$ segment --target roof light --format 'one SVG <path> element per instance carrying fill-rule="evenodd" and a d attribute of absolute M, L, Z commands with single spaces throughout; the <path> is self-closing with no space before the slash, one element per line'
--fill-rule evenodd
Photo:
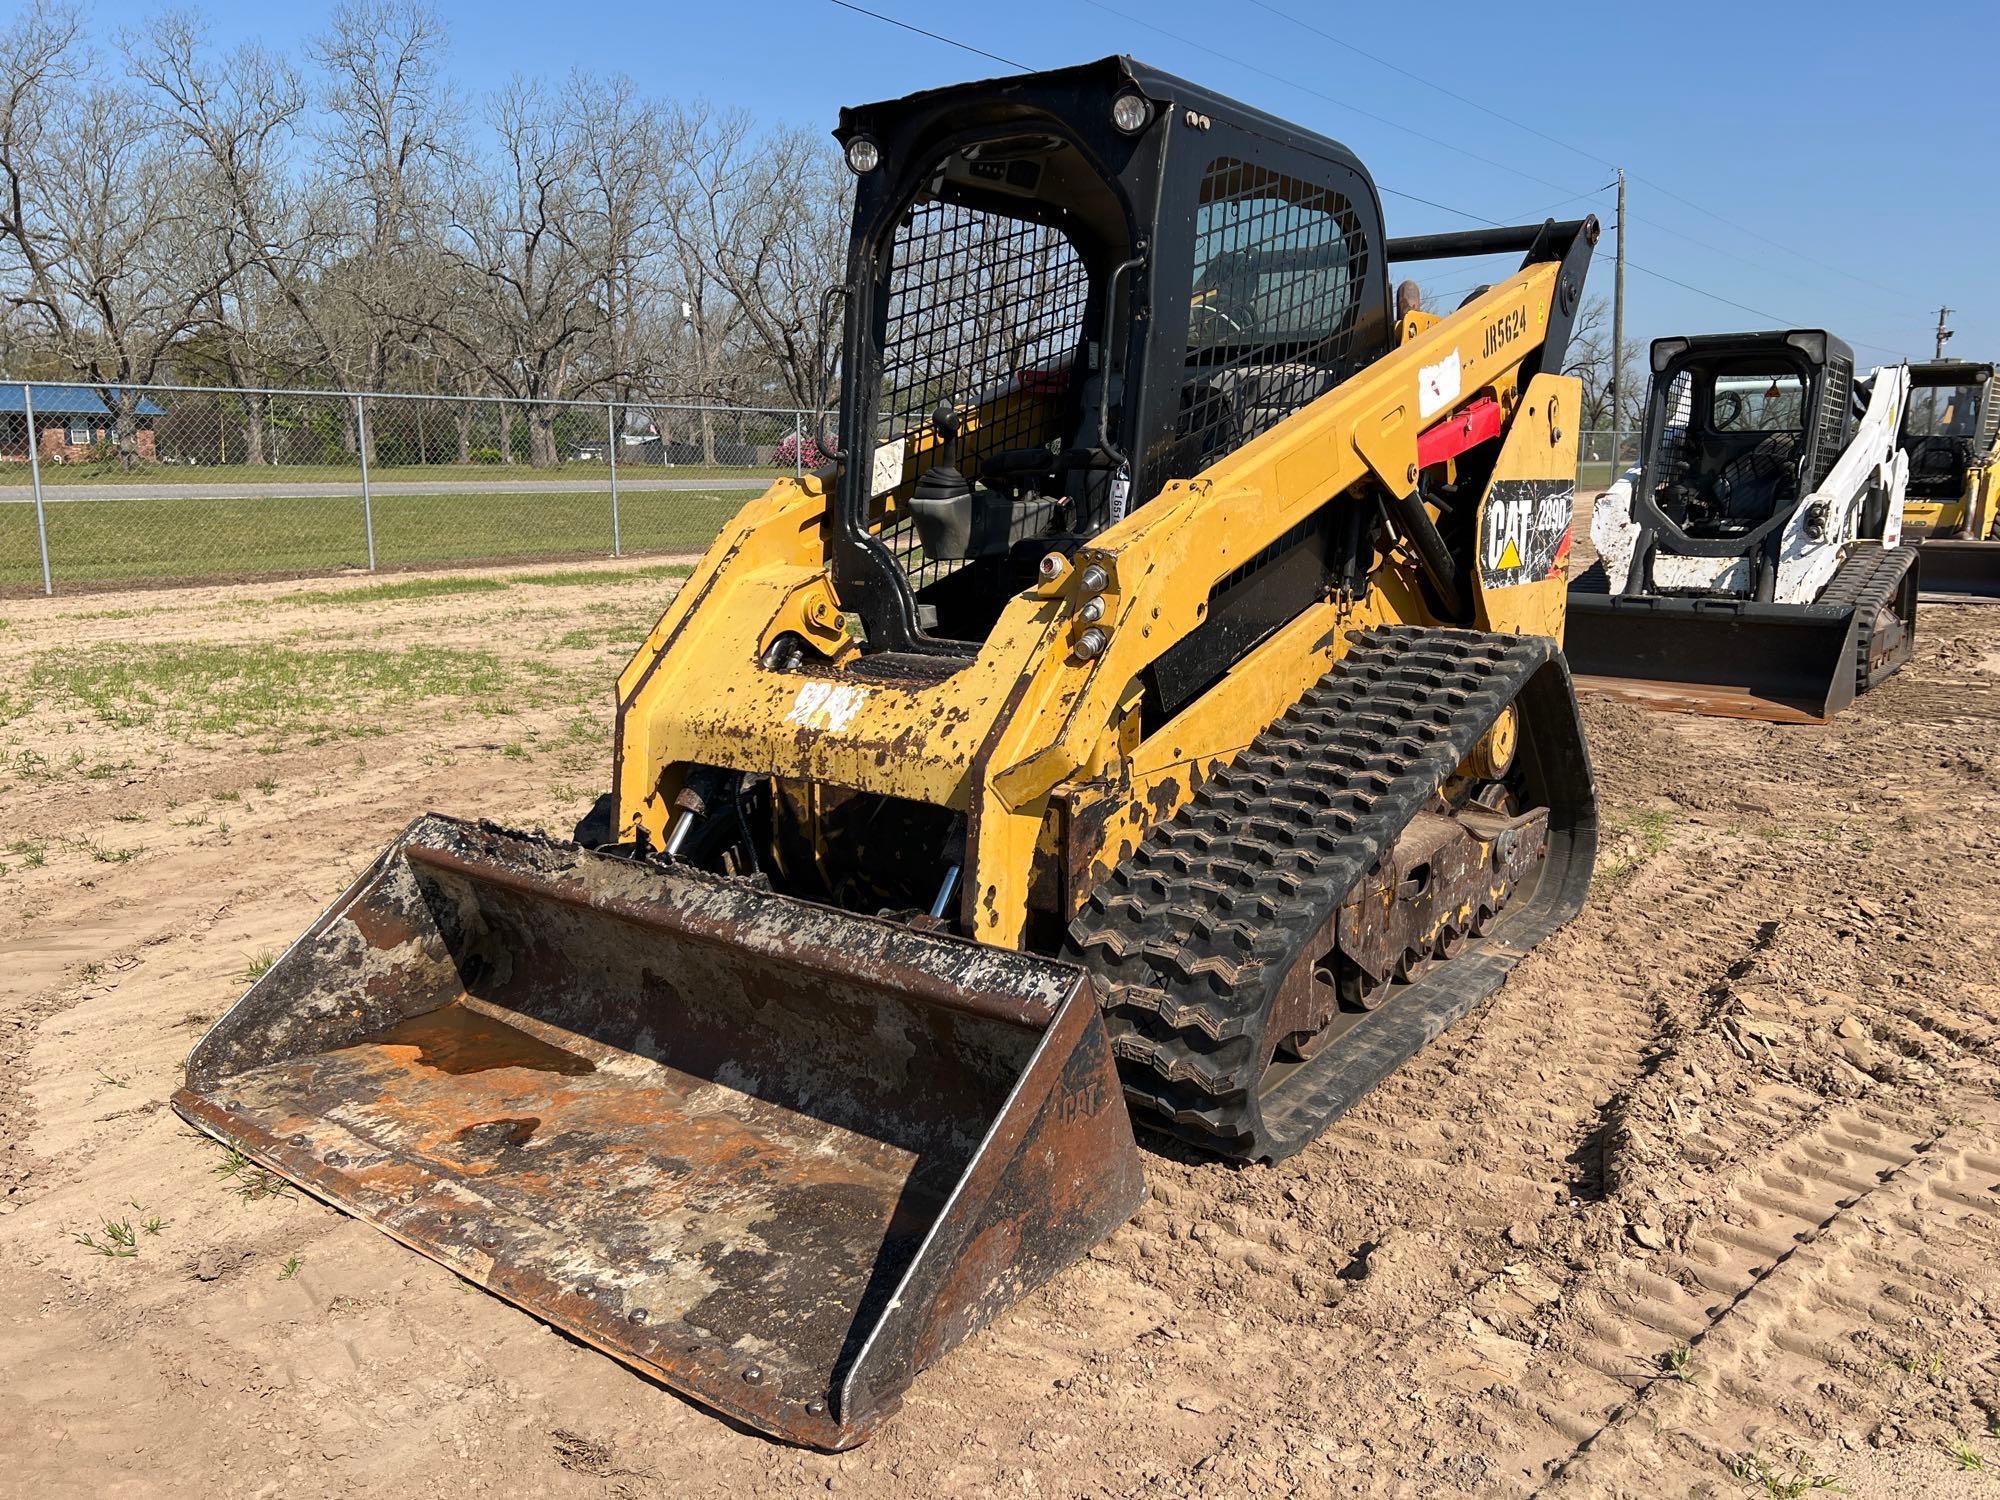
<path fill-rule="evenodd" d="M 879 166 L 881 158 L 880 148 L 875 142 L 864 136 L 857 136 L 846 144 L 845 159 L 849 169 L 857 175 L 864 175 L 874 170 Z"/>
<path fill-rule="evenodd" d="M 1126 134 L 1135 134 L 1144 128 L 1149 121 L 1151 112 L 1145 100 L 1136 93 L 1126 92 L 1118 95 L 1114 100 L 1111 110 L 1111 121 L 1117 129 Z"/>

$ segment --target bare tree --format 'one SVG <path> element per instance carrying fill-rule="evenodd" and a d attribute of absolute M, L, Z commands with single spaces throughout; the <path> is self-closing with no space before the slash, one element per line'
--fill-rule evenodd
<path fill-rule="evenodd" d="M 619 76 L 603 82 L 573 73 L 565 92 L 565 108 L 575 139 L 578 178 L 576 184 L 577 234 L 601 282 L 597 297 L 603 320 L 602 357 L 618 397 L 628 396 L 634 384 L 658 375 L 667 354 L 661 340 L 663 297 L 659 276 L 668 240 L 662 207 L 651 189 L 659 175 L 666 125 L 657 106 L 639 99 L 632 81 Z"/>
<path fill-rule="evenodd" d="M 168 12 L 126 45 L 131 66 L 164 133 L 186 147 L 194 235 L 220 273 L 207 310 L 226 384 L 240 392 L 245 420 L 245 462 L 256 466 L 269 462 L 268 399 L 256 389 L 271 384 L 273 367 L 296 362 L 302 334 L 314 338 L 302 247 L 312 236 L 299 225 L 298 196 L 288 180 L 288 154 L 307 94 L 295 69 L 252 44 L 219 61 L 205 57 L 201 22 L 186 13 Z"/>
<path fill-rule="evenodd" d="M 377 434 L 364 392 L 406 386 L 457 399 L 458 457 L 471 460 L 476 403 L 506 394 L 532 402 L 527 448 L 537 464 L 557 461 L 559 402 L 599 396 L 618 409 L 663 395 L 700 397 L 703 454 L 715 458 L 714 404 L 784 402 L 819 414 L 830 404 L 839 349 L 821 299 L 844 262 L 849 185 L 833 150 L 807 131 L 760 131 L 746 115 L 652 102 L 628 80 L 577 73 L 553 91 L 519 83 L 485 101 L 478 135 L 448 79 L 445 30 L 427 0 L 339 0 L 305 67 L 255 45 L 218 52 L 195 14 L 163 11 L 123 40 L 123 76 L 94 74 L 78 11 L 57 0 L 0 31 L 0 325 L 14 363 L 81 373 L 124 404 L 117 431 L 128 461 L 135 449 L 136 382 L 172 371 L 239 391 L 245 460 L 271 462 L 274 429 L 258 387 L 310 381 L 353 393 L 342 433 L 349 449 Z M 430 438 L 397 436 L 427 453 Z"/>
<path fill-rule="evenodd" d="M 807 131 L 785 128 L 765 138 L 750 156 L 734 190 L 709 199 L 720 278 L 741 307 L 756 348 L 791 403 L 817 416 L 830 402 L 839 342 L 827 324 L 826 288 L 840 281 L 847 245 L 847 208 L 852 186 L 833 147 Z"/>
<path fill-rule="evenodd" d="M 670 113 L 666 148 L 655 189 L 668 244 L 667 309 L 671 378 L 701 402 L 697 425 L 704 463 L 716 462 L 712 404 L 726 397 L 747 330 L 746 312 L 720 272 L 721 248 L 716 227 L 728 218 L 721 202 L 741 196 L 747 181 L 753 136 L 749 116 L 740 112 L 718 113 L 705 103 L 675 107 Z M 654 417 L 664 443 L 671 440 L 670 414 L 660 410 Z"/>
<path fill-rule="evenodd" d="M 838 359 L 837 309 L 828 307 L 824 292 L 840 280 L 846 252 L 849 184 L 835 153 L 807 132 L 786 129 L 760 139 L 747 116 L 699 103 L 672 111 L 661 193 L 672 248 L 673 284 L 682 305 L 686 381 L 705 401 L 779 399 L 817 416 L 830 405 Z M 712 422 L 703 414 L 704 459 L 713 462 Z"/>
<path fill-rule="evenodd" d="M 1640 369 L 1636 347 L 1630 343 L 1626 346 L 1620 383 L 1622 412 L 1611 411 L 1611 380 L 1613 361 L 1609 304 L 1602 295 L 1585 298 L 1574 321 L 1564 372 L 1578 377 L 1583 382 L 1581 427 L 1586 430 L 1628 429 L 1638 426 L 1644 410 L 1646 382 Z"/>
<path fill-rule="evenodd" d="M 0 40 L 0 188 L 6 196 L 0 219 L 7 305 L 29 314 L 69 368 L 91 383 L 112 412 L 115 452 L 128 468 L 139 459 L 137 385 L 155 380 L 183 335 L 203 321 L 216 288 L 227 276 L 199 252 L 199 230 L 177 154 L 132 92 L 83 78 L 74 56 L 81 32 L 75 11 L 27 12 Z"/>
<path fill-rule="evenodd" d="M 494 178 L 468 184 L 445 237 L 444 250 L 475 295 L 425 324 L 475 364 L 495 389 L 528 402 L 530 461 L 540 468 L 559 463 L 554 431 L 559 402 L 600 385 L 610 372 L 592 355 L 606 328 L 601 300 L 606 268 L 592 253 L 581 203 L 584 154 L 574 119 L 560 101 L 551 101 L 536 85 L 518 82 L 492 100 L 488 120 L 500 143 L 500 167 Z"/>
<path fill-rule="evenodd" d="M 383 388 L 398 338 L 409 328 L 424 326 L 435 315 L 434 284 L 422 273 L 435 262 L 420 252 L 435 245 L 450 176 L 464 161 L 461 103 L 446 81 L 444 24 L 424 0 L 343 0 L 309 51 L 328 79 L 320 141 L 315 240 L 328 258 L 319 271 L 318 298 L 302 299 L 300 309 L 341 388 Z"/>

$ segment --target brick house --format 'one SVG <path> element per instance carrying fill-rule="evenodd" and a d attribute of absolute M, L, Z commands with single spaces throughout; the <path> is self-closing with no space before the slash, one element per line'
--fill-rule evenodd
<path fill-rule="evenodd" d="M 35 425 L 42 464 L 54 465 L 87 460 L 98 446 L 112 441 L 113 415 L 96 391 L 89 386 L 36 384 L 32 387 Z M 0 462 L 26 463 L 28 457 L 26 404 L 23 386 L 0 384 Z M 155 422 L 165 410 L 149 398 L 142 397 L 137 408 L 138 429 L 136 441 L 138 455 L 147 461 L 157 458 Z"/>

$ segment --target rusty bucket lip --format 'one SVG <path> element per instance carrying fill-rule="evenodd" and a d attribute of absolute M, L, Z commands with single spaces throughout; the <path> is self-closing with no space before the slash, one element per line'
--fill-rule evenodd
<path fill-rule="evenodd" d="M 636 1347 L 619 1347 L 565 1300 L 581 1296 L 505 1261 L 485 1274 L 453 1257 L 447 1240 L 426 1243 L 394 1225 L 361 1194 L 345 1191 L 341 1172 L 206 1096 L 246 1069 L 198 1070 L 195 1061 L 249 999 L 300 962 L 313 962 L 312 945 L 401 860 L 553 899 L 577 902 L 613 918 L 637 921 L 692 942 L 723 942 L 696 912 L 650 912 L 615 892 L 584 890 L 574 873 L 501 863 L 514 852 L 603 861 L 638 877 L 657 872 L 682 893 L 693 887 L 739 897 L 749 893 L 719 877 L 674 866 L 662 871 L 533 834 L 427 812 L 412 821 L 198 1040 L 188 1055 L 186 1080 L 169 1101 L 187 1123 L 299 1185 L 304 1191 L 705 1408 L 776 1439 L 835 1452 L 865 1441 L 896 1409 L 919 1370 L 899 1367 L 892 1355 L 883 1373 L 870 1368 L 886 1337 L 892 1344 L 923 1327 L 941 1279 L 1018 1147 L 1037 1102 L 1097 1017 L 1096 982 L 1086 969 L 1067 961 L 1004 949 L 759 890 L 755 896 L 813 912 L 821 930 L 800 933 L 776 922 L 748 945 L 761 956 L 808 972 L 824 962 L 863 982 L 1034 1033 L 1025 1057 L 978 1133 L 977 1143 L 853 1353 L 825 1371 L 825 1385 L 817 1395 L 792 1394 L 762 1406 L 745 1401 L 737 1362 L 668 1364 Z M 857 924 L 934 959 L 930 964 L 895 966 L 870 945 L 815 945 L 835 918 L 851 933 Z M 975 957 L 1000 965 L 999 985 L 970 993 L 937 957 Z M 1006 989 L 1015 971 L 1038 982 Z M 475 851 L 483 843 L 500 867 L 486 864 Z"/>

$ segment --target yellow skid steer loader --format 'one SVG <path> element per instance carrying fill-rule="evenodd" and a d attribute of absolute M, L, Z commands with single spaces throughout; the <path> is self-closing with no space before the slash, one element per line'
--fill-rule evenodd
<path fill-rule="evenodd" d="M 1921 602 L 2000 602 L 2000 381 L 1992 364 L 1938 359 L 1910 365 L 1911 391 L 1899 438 L 1910 468 L 1903 513 L 1903 535 L 1919 546 L 1923 575 Z"/>
<path fill-rule="evenodd" d="M 612 790 L 569 842 L 422 816 L 195 1047 L 175 1106 L 199 1127 L 552 1323 L 751 1426 L 828 1449 L 862 1441 L 924 1366 L 1119 1226 L 1144 1198 L 1133 1120 L 1237 1159 L 1284 1157 L 1482 998 L 1583 900 L 1595 848 L 1595 795 L 1561 641 L 1580 390 L 1560 369 L 1598 226 L 1591 220 L 1391 241 L 1366 169 L 1342 147 L 1124 58 L 847 110 L 836 133 L 858 181 L 845 285 L 838 463 L 773 488 L 729 523 L 619 678 Z M 1521 268 L 1448 317 L 1392 314 L 1390 263 L 1518 253 Z"/>

